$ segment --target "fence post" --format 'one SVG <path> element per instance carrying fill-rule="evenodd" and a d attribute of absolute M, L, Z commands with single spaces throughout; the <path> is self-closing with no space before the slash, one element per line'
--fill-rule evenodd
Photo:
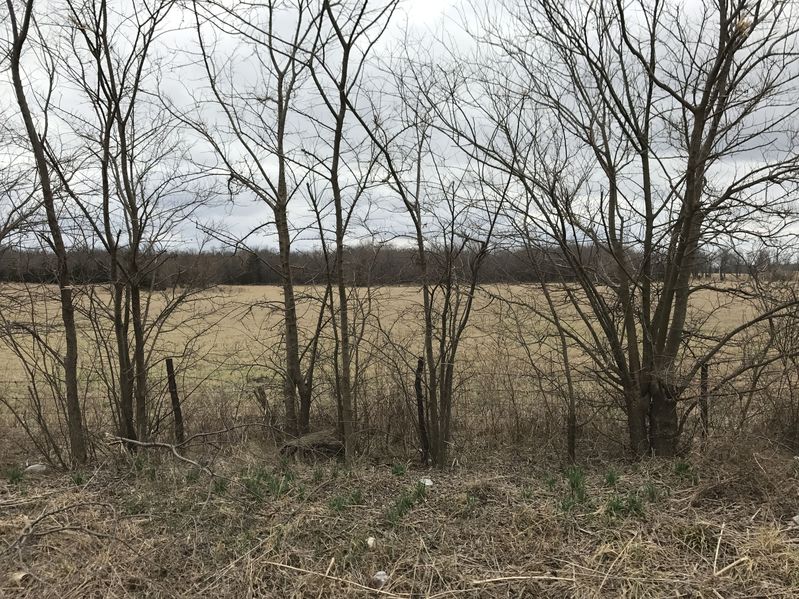
<path fill-rule="evenodd" d="M 175 443 L 182 444 L 185 440 L 184 424 L 182 414 L 175 377 L 174 367 L 172 358 L 168 357 L 166 360 L 166 367 L 169 393 L 171 398 L 171 402 L 174 420 L 174 429 Z"/>

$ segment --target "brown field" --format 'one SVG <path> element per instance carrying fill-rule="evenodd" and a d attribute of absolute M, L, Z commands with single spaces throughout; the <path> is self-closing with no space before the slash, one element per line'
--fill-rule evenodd
<path fill-rule="evenodd" d="M 281 358 L 281 289 L 269 286 L 219 288 L 194 295 L 148 338 L 151 392 L 156 419 L 162 418 L 167 400 L 163 356 L 176 356 L 179 388 L 187 419 L 203 429 L 218 418 L 221 406 L 240 417 L 258 413 L 252 390 L 255 384 L 267 387 L 272 409 L 279 411 Z M 480 290 L 459 357 L 459 398 L 455 406 L 455 417 L 492 439 L 512 431 L 512 438 L 528 433 L 531 419 L 560 410 L 557 387 L 562 370 L 553 328 L 521 304 L 546 307 L 540 288 L 533 286 L 491 286 Z M 355 325 L 362 334 L 356 367 L 362 411 L 368 423 L 390 432 L 393 427 L 412 430 L 413 411 L 408 404 L 415 358 L 422 349 L 421 293 L 417 287 L 395 287 L 351 290 Z M 90 306 L 108 306 L 111 297 L 105 287 L 81 288 L 77 296 L 82 352 L 80 366 L 88 418 L 96 431 L 114 432 L 108 417 L 108 359 L 97 351 L 99 338 L 111 346 L 111 320 L 101 316 L 93 328 L 87 315 Z M 42 286 L 29 289 L 7 284 L 2 290 L 5 323 L 36 323 L 57 352 L 62 350 L 58 306 L 54 287 Z M 742 300 L 730 300 L 713 290 L 696 293 L 692 306 L 692 325 L 707 333 L 724 332 L 746 320 L 752 309 Z M 29 381 L 20 359 L 6 343 L 0 343 L 0 398 L 22 411 L 29 400 Z M 314 414 L 321 423 L 334 417 L 330 349 L 333 345 L 329 324 L 322 334 Z M 318 318 L 320 288 L 297 287 L 301 330 L 305 343 L 310 339 Z M 576 345 L 570 349 L 574 380 L 583 394 L 597 393 L 594 367 Z M 150 320 L 154 320 L 175 292 L 154 292 L 147 307 Z M 560 319 L 583 333 L 586 328 L 569 306 L 562 307 Z M 34 356 L 32 340 L 18 334 L 14 337 L 29 357 Z M 0 421 L 12 426 L 12 414 L 0 406 Z M 544 382 L 531 367 L 531 361 L 552 379 Z M 740 348 L 732 347 L 729 356 L 738 364 Z M 496 298 L 513 299 L 509 305 Z M 468 434 L 467 440 L 481 435 Z M 485 397 L 493 398 L 487 407 Z"/>
<path fill-rule="evenodd" d="M 280 288 L 272 286 L 221 287 L 194 297 L 180 312 L 171 318 L 169 330 L 154 344 L 156 352 L 166 354 L 180 350 L 190 337 L 197 336 L 200 341 L 196 351 L 206 353 L 209 362 L 216 366 L 227 363 L 226 371 L 232 372 L 243 364 L 257 365 L 258 348 L 272 347 L 281 339 Z M 417 287 L 394 286 L 372 289 L 366 328 L 373 328 L 376 321 L 400 339 L 410 338 L 415 347 L 421 347 L 421 294 Z M 480 291 L 464 349 L 467 358 L 477 349 L 483 346 L 486 335 L 496 337 L 505 336 L 507 332 L 496 324 L 502 308 L 491 296 L 508 297 L 544 308 L 543 296 L 537 286 L 488 286 Z M 701 291 L 694 296 L 692 306 L 695 318 L 700 318 L 705 329 L 720 332 L 728 330 L 744 321 L 752 312 L 751 307 L 742 300 L 730 300 L 715 291 Z M 54 287 L 38 287 L 33 309 L 28 297 L 17 298 L 16 306 L 4 309 L 6 320 L 30 321 L 32 312 L 40 321 L 54 324 L 56 345 L 59 313 Z M 0 362 L 6 365 L 1 381 L 17 379 L 23 372 L 19 361 L 7 347 L 0 346 Z M 317 317 L 317 301 L 300 301 L 300 324 L 308 330 L 314 327 Z M 534 335 L 547 331 L 546 324 L 527 315 L 525 333 Z M 318 298 L 322 292 L 320 288 L 297 286 L 298 298 Z M 87 349 L 93 340 L 87 318 L 79 316 L 79 326 L 83 333 Z M 160 294 L 154 293 L 149 311 L 155 315 L 165 302 Z M 352 292 L 356 301 L 366 302 L 367 290 L 355 288 Z M 99 286 L 93 290 L 103 302 L 110 302 L 107 290 Z M 20 295 L 19 286 L 6 285 L 1 295 Z M 565 321 L 574 316 L 573 311 L 566 307 L 560 317 Z M 84 291 L 77 299 L 85 306 L 89 304 Z M 524 317 L 523 308 L 516 309 Z"/>

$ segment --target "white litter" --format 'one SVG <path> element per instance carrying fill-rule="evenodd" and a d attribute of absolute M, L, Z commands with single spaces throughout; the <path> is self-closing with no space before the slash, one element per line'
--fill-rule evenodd
<path fill-rule="evenodd" d="M 369 549 L 374 548 L 376 541 L 377 540 L 373 537 L 371 536 L 366 539 L 366 542 Z"/>
<path fill-rule="evenodd" d="M 24 473 L 29 474 L 38 474 L 47 473 L 48 469 L 47 465 L 39 463 L 30 465 L 25 468 Z"/>
<path fill-rule="evenodd" d="M 426 487 L 431 487 L 433 486 L 433 482 L 431 479 L 427 478 L 423 478 L 418 481 L 421 483 Z"/>
<path fill-rule="evenodd" d="M 371 583 L 372 588 L 376 588 L 377 589 L 381 588 L 385 585 L 389 578 L 388 574 L 384 571 L 380 571 L 376 572 L 372 578 Z"/>

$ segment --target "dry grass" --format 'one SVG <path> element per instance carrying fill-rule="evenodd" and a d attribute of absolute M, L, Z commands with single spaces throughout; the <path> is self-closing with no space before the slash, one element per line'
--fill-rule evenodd
<path fill-rule="evenodd" d="M 178 384 L 189 415 L 208 397 L 220 396 L 252 401 L 251 380 L 271 381 L 278 402 L 282 364 L 280 290 L 277 286 L 219 288 L 197 297 L 172 316 L 165 331 L 153 341 L 149 376 L 153 406 L 166 403 L 162 356 L 177 356 Z M 536 398 L 536 403 L 543 401 L 539 378 L 530 363 L 552 368 L 551 378 L 558 381 L 562 363 L 552 344 L 541 341 L 547 336 L 547 323 L 533 316 L 528 308 L 516 305 L 513 312 L 492 297 L 500 296 L 542 307 L 543 297 L 537 286 L 486 287 L 478 297 L 470 326 L 461 345 L 457 375 L 461 408 L 468 411 L 471 404 L 482 406 L 487 395 L 506 403 L 501 408 L 518 414 L 526 410 L 515 398 Z M 396 397 L 409 392 L 397 387 L 408 384 L 423 340 L 420 290 L 414 287 L 388 287 L 372 289 L 367 311 L 354 310 L 353 321 L 365 319 L 364 338 L 360 344 L 357 376 L 363 392 L 362 405 L 368 410 L 368 402 L 381 395 Z M 98 354 L 96 334 L 83 314 L 79 314 L 81 387 L 84 392 L 87 417 L 94 431 L 112 431 L 108 409 L 108 357 Z M 57 352 L 64 350 L 55 288 L 40 285 L 30 297 L 18 284 L 0 287 L 4 317 L 10 321 L 36 322 Z M 709 290 L 696 294 L 692 314 L 706 334 L 730 329 L 746 317 L 745 301 L 724 299 L 723 294 Z M 0 397 L 22 412 L 30 401 L 28 396 L 29 382 L 19 359 L 4 343 L 0 343 L 0 362 L 6 366 L 0 376 Z M 332 333 L 328 328 L 321 336 L 319 372 L 316 376 L 318 403 L 332 413 Z M 297 287 L 301 328 L 306 341 L 313 333 L 318 315 L 319 288 Z M 597 393 L 594 367 L 575 343 L 571 358 L 577 390 L 586 395 Z M 570 306 L 564 306 L 561 319 L 579 329 L 583 326 Z M 17 334 L 16 339 L 41 361 L 42 352 L 34 350 L 31 338 Z M 165 299 L 156 294 L 148 311 L 154 318 Z M 364 289 L 353 290 L 353 305 L 365 305 Z M 89 303 L 87 288 L 78 293 L 78 302 L 86 309 Z M 11 425 L 12 417 L 4 410 L 0 410 L 0 424 Z M 108 300 L 107 290 L 97 288 L 93 297 Z M 111 336 L 111 321 L 100 327 Z M 152 420 L 159 420 L 164 412 L 158 407 Z M 104 341 L 110 348 L 114 342 L 109 338 Z"/>
<path fill-rule="evenodd" d="M 723 462 L 701 459 L 620 464 L 593 463 L 575 471 L 542 465 L 559 463 L 552 456 L 521 453 L 474 456 L 444 472 L 429 472 L 399 465 L 360 463 L 349 470 L 334 462 L 284 464 L 264 441 L 236 439 L 223 446 L 197 448 L 189 455 L 210 465 L 217 477 L 213 479 L 166 454 L 147 452 L 130 459 L 118 454 L 82 478 L 55 474 L 36 480 L 4 481 L 0 487 L 1 595 L 19 597 L 307 597 L 378 596 L 367 588 L 374 573 L 382 569 L 390 575 L 381 595 L 399 597 L 799 597 L 799 531 L 791 519 L 797 508 L 797 466 L 794 457 L 774 451 L 741 451 Z M 430 476 L 434 485 L 424 493 L 417 489 L 418 478 Z"/>

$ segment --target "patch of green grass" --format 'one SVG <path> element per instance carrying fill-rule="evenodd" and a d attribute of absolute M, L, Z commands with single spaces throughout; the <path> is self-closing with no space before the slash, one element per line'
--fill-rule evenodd
<path fill-rule="evenodd" d="M 294 488 L 296 495 L 297 498 L 302 501 L 306 498 L 306 489 L 304 485 L 298 485 L 294 487 Z"/>
<path fill-rule="evenodd" d="M 543 480 L 545 487 L 550 491 L 554 491 L 557 485 L 557 481 L 556 477 L 551 474 L 546 474 Z"/>
<path fill-rule="evenodd" d="M 617 471 L 612 467 L 607 470 L 605 477 L 605 485 L 609 487 L 615 487 L 619 481 L 620 477 Z"/>
<path fill-rule="evenodd" d="M 17 485 L 21 483 L 23 479 L 24 475 L 23 469 L 17 466 L 11 466 L 6 471 L 6 477 L 10 484 Z"/>
<path fill-rule="evenodd" d="M 252 476 L 248 476 L 241 479 L 242 484 L 246 492 L 254 498 L 259 501 L 263 500 L 263 491 L 262 486 L 260 480 L 256 477 Z"/>
<path fill-rule="evenodd" d="M 284 475 L 294 478 L 294 474 L 291 468 L 292 463 L 290 459 L 284 456 L 281 456 L 279 469 Z"/>
<path fill-rule="evenodd" d="M 269 495 L 273 498 L 277 498 L 290 492 L 293 488 L 294 474 L 290 470 L 286 469 L 273 472 L 268 471 L 262 468 L 258 468 L 249 471 L 242 477 L 241 481 L 246 491 L 256 499 L 260 501 Z"/>
<path fill-rule="evenodd" d="M 642 486 L 641 491 L 644 497 L 647 501 L 652 502 L 656 501 L 658 497 L 658 491 L 656 486 L 651 482 L 647 482 Z"/>
<path fill-rule="evenodd" d="M 568 512 L 587 502 L 586 479 L 584 471 L 579 466 L 573 465 L 567 468 L 565 472 L 566 480 L 568 488 L 568 494 L 560 500 L 561 511 Z"/>
<path fill-rule="evenodd" d="M 324 472 L 322 468 L 320 467 L 316 467 L 313 472 L 312 479 L 313 483 L 321 483 L 323 479 Z"/>
<path fill-rule="evenodd" d="M 291 483 L 293 479 L 293 475 L 284 474 L 280 475 L 276 475 L 271 473 L 267 473 L 264 478 L 268 492 L 272 497 L 276 498 L 288 492 L 291 487 Z"/>
<path fill-rule="evenodd" d="M 151 459 L 143 453 L 137 453 L 133 461 L 134 470 L 135 470 L 137 474 L 141 474 L 151 481 L 155 481 L 157 476 L 156 468 Z"/>
<path fill-rule="evenodd" d="M 624 501 L 622 497 L 618 495 L 613 495 L 608 501 L 605 508 L 605 513 L 613 517 L 618 516 L 624 512 Z"/>
<path fill-rule="evenodd" d="M 212 492 L 218 495 L 223 495 L 227 492 L 228 486 L 228 480 L 220 478 L 214 478 L 212 485 Z"/>
<path fill-rule="evenodd" d="M 135 470 L 138 472 L 142 472 L 147 464 L 147 461 L 145 457 L 142 453 L 137 453 L 133 461 L 133 465 Z"/>
<path fill-rule="evenodd" d="M 331 510 L 338 513 L 349 507 L 357 505 L 362 505 L 364 501 L 363 495 L 360 489 L 356 489 L 345 495 L 339 495 L 332 498 L 328 503 Z"/>
<path fill-rule="evenodd" d="M 83 472 L 79 471 L 75 471 L 71 473 L 70 478 L 72 482 L 75 486 L 81 486 L 85 484 L 87 480 Z"/>
<path fill-rule="evenodd" d="M 333 511 L 338 513 L 344 510 L 348 505 L 348 497 L 340 495 L 338 496 L 332 497 L 328 503 L 329 508 Z"/>
<path fill-rule="evenodd" d="M 578 466 L 569 466 L 566 471 L 566 476 L 569 488 L 570 498 L 577 503 L 584 503 L 587 497 L 587 494 L 585 486 L 585 472 Z"/>
<path fill-rule="evenodd" d="M 617 494 L 611 497 L 606 504 L 605 511 L 611 518 L 634 516 L 642 516 L 644 513 L 643 499 L 635 493 L 629 492 L 625 495 L 621 495 Z"/>
<path fill-rule="evenodd" d="M 399 477 L 405 475 L 407 471 L 407 465 L 399 463 L 392 464 L 391 470 L 392 474 Z"/>
<path fill-rule="evenodd" d="M 691 464 L 685 461 L 681 460 L 677 460 L 674 464 L 673 468 L 675 474 L 681 477 L 686 477 L 691 475 L 692 471 Z"/>
<path fill-rule="evenodd" d="M 386 519 L 391 526 L 396 526 L 403 517 L 420 501 L 426 496 L 426 487 L 423 482 L 418 482 L 412 487 L 404 490 L 402 493 L 389 508 L 386 514 Z"/>
<path fill-rule="evenodd" d="M 689 462 L 682 460 L 676 460 L 673 467 L 675 475 L 681 478 L 689 481 L 694 484 L 698 481 L 698 477 L 692 466 Z"/>
<path fill-rule="evenodd" d="M 644 505 L 643 501 L 639 495 L 635 493 L 628 492 L 626 499 L 626 507 L 628 515 L 639 516 L 644 516 Z"/>
<path fill-rule="evenodd" d="M 185 477 L 185 481 L 190 484 L 196 483 L 200 477 L 200 471 L 196 468 L 192 468 L 186 472 Z"/>

